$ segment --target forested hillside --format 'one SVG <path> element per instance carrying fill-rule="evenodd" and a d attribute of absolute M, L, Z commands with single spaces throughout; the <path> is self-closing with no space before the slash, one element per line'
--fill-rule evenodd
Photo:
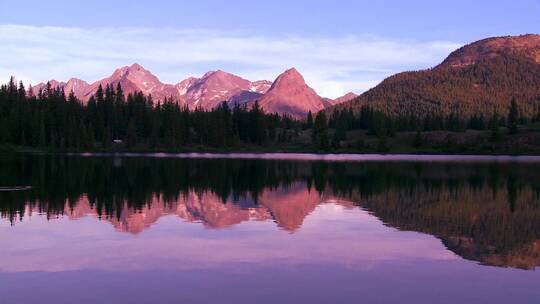
<path fill-rule="evenodd" d="M 461 117 L 501 115 L 506 116 L 509 112 L 511 100 L 515 98 L 520 110 L 520 116 L 530 119 L 540 111 L 540 65 L 538 60 L 540 52 L 540 35 L 526 35 L 515 37 L 500 37 L 483 40 L 464 47 L 451 54 L 441 65 L 427 70 L 401 73 L 390 77 L 374 88 L 352 101 L 336 106 L 341 109 L 351 107 L 357 112 L 366 105 L 393 116 L 414 116 L 422 117 L 454 114 Z"/>

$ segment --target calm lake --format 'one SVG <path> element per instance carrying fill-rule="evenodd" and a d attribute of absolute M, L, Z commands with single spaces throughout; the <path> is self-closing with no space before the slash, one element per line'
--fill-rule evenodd
<path fill-rule="evenodd" d="M 540 219 L 540 158 L 466 157 L 267 155 L 158 155 L 146 156 L 133 154 L 121 156 L 91 155 L 5 155 L 0 158 L 0 303 L 385 303 L 540 303 Z"/>

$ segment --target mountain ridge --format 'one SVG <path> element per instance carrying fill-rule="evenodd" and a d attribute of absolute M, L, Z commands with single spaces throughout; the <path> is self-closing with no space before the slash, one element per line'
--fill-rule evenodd
<path fill-rule="evenodd" d="M 95 93 L 100 85 L 104 87 L 108 85 L 116 86 L 120 84 L 125 95 L 140 92 L 152 96 L 155 102 L 169 99 L 185 105 L 192 110 L 198 108 L 209 110 L 214 108 L 223 102 L 228 102 L 232 107 L 236 104 L 248 106 L 259 100 L 262 108 L 267 112 L 283 114 L 288 114 L 296 118 L 304 118 L 308 111 L 316 112 L 326 107 L 342 101 L 344 97 L 333 99 L 325 99 L 321 97 L 311 88 L 305 82 L 302 75 L 294 68 L 290 69 L 278 76 L 277 80 L 287 78 L 286 81 L 293 81 L 287 84 L 292 91 L 305 93 L 298 99 L 280 95 L 274 91 L 270 100 L 264 96 L 276 85 L 275 81 L 261 80 L 251 81 L 222 70 L 209 71 L 199 78 L 195 77 L 189 77 L 175 84 L 162 83 L 156 76 L 137 63 L 118 68 L 109 76 L 89 84 L 82 79 L 72 78 L 67 82 L 62 82 L 55 80 L 48 81 L 52 88 L 61 88 L 68 94 L 72 92 L 83 104 Z M 32 88 L 32 93 L 36 95 L 47 87 L 47 83 L 40 83 Z M 287 77 L 293 70 L 295 77 Z"/>
<path fill-rule="evenodd" d="M 262 108 L 274 112 L 282 114 L 289 114 L 297 118 L 304 118 L 310 110 L 312 112 L 317 112 L 325 108 L 325 104 L 324 99 L 317 94 L 312 88 L 307 85 L 302 75 L 295 68 L 291 68 L 278 76 L 268 91 L 259 101 Z"/>
<path fill-rule="evenodd" d="M 483 39 L 466 45 L 451 53 L 438 67 L 450 66 L 451 67 L 461 67 L 473 65 L 483 58 L 493 58 L 499 56 L 501 52 L 508 51 L 521 54 L 534 60 L 538 63 L 540 63 L 540 35 L 530 34 L 524 34 L 526 35 L 514 36 L 502 36 Z"/>

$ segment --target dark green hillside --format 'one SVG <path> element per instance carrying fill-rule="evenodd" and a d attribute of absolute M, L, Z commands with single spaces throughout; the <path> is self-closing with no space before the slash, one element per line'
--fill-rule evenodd
<path fill-rule="evenodd" d="M 416 115 L 421 117 L 437 115 L 447 116 L 454 113 L 466 118 L 475 115 L 491 116 L 494 112 L 506 117 L 513 97 L 517 101 L 522 117 L 532 118 L 539 113 L 540 95 L 540 35 L 527 35 L 516 37 L 502 37 L 483 40 L 464 47 L 451 54 L 441 65 L 429 70 L 401 73 L 390 77 L 377 86 L 354 100 L 338 106 L 338 108 L 352 108 L 358 113 L 362 106 L 368 105 L 393 116 L 404 115 Z"/>

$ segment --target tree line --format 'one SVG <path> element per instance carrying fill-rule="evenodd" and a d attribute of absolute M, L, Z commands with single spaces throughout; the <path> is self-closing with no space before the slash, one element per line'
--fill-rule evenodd
<path fill-rule="evenodd" d="M 459 132 L 469 129 L 480 130 L 491 130 L 493 141 L 500 139 L 500 127 L 507 127 L 510 133 L 517 133 L 517 125 L 540 120 L 540 113 L 532 118 L 525 117 L 514 97 L 505 117 L 494 110 L 491 114 L 461 115 L 457 112 L 444 113 L 412 114 L 389 114 L 369 105 L 364 105 L 358 111 L 351 108 L 338 108 L 333 111 L 321 111 L 316 114 L 309 112 L 305 120 L 296 120 L 290 116 L 265 113 L 256 101 L 252 106 L 223 103 L 210 111 L 199 108 L 192 110 L 170 99 L 155 102 L 151 95 L 146 96 L 141 92 L 125 95 L 120 84 L 100 86 L 85 104 L 72 93 L 66 95 L 62 89 L 54 88 L 49 84 L 35 95 L 30 87 L 27 91 L 21 81 L 18 85 L 12 77 L 9 83 L 0 87 L 0 143 L 34 147 L 45 147 L 60 150 L 79 150 L 110 149 L 117 146 L 123 149 L 168 150 L 181 150 L 187 147 L 237 148 L 245 145 L 277 147 L 300 143 L 305 144 L 306 140 L 300 141 L 301 134 L 310 139 L 309 148 L 321 150 L 342 149 L 342 142 L 347 140 L 349 130 L 365 130 L 379 140 L 378 150 L 385 151 L 387 137 L 392 137 L 399 132 L 417 132 L 416 144 L 421 146 L 421 132 L 439 130 Z M 361 142 L 357 149 L 363 149 Z"/>
<path fill-rule="evenodd" d="M 251 108 L 244 105 L 230 106 L 224 103 L 212 110 L 196 109 L 192 111 L 171 99 L 155 102 L 151 95 L 146 96 L 141 92 L 125 95 L 120 84 L 116 85 L 99 86 L 95 93 L 86 103 L 82 103 L 73 93 L 66 95 L 62 89 L 52 87 L 50 83 L 34 97 L 31 89 L 26 90 L 22 82 L 17 85 L 12 77 L 9 83 L 0 87 L 0 143 L 34 147 L 48 147 L 56 149 L 83 149 L 110 148 L 114 145 L 120 145 L 125 148 L 176 149 L 191 145 L 199 145 L 215 147 L 232 147 L 245 144 L 258 145 L 277 143 L 292 142 L 299 123 L 287 115 L 265 114 L 256 102 Z"/>
<path fill-rule="evenodd" d="M 340 148 L 341 142 L 347 139 L 347 132 L 354 130 L 367 130 L 369 135 L 377 136 L 379 143 L 379 150 L 385 151 L 386 138 L 395 136 L 399 132 L 417 132 L 417 139 L 415 145 L 421 145 L 421 133 L 427 131 L 439 131 L 462 132 L 469 130 L 490 130 L 492 141 L 500 140 L 502 128 L 506 127 L 509 134 L 517 134 L 519 125 L 540 121 L 540 111 L 532 118 L 527 118 L 521 111 L 515 98 L 512 98 L 507 116 L 501 115 L 494 110 L 490 115 L 476 114 L 468 117 L 452 111 L 449 115 L 439 113 L 418 115 L 414 114 L 388 114 L 369 105 L 363 105 L 356 114 L 352 108 L 339 108 L 330 113 L 328 119 L 325 111 L 318 112 L 313 122 L 312 112 L 308 113 L 307 126 L 313 129 L 312 134 L 312 143 L 317 147 L 324 149 Z M 333 131 L 331 137 L 329 130 Z"/>

